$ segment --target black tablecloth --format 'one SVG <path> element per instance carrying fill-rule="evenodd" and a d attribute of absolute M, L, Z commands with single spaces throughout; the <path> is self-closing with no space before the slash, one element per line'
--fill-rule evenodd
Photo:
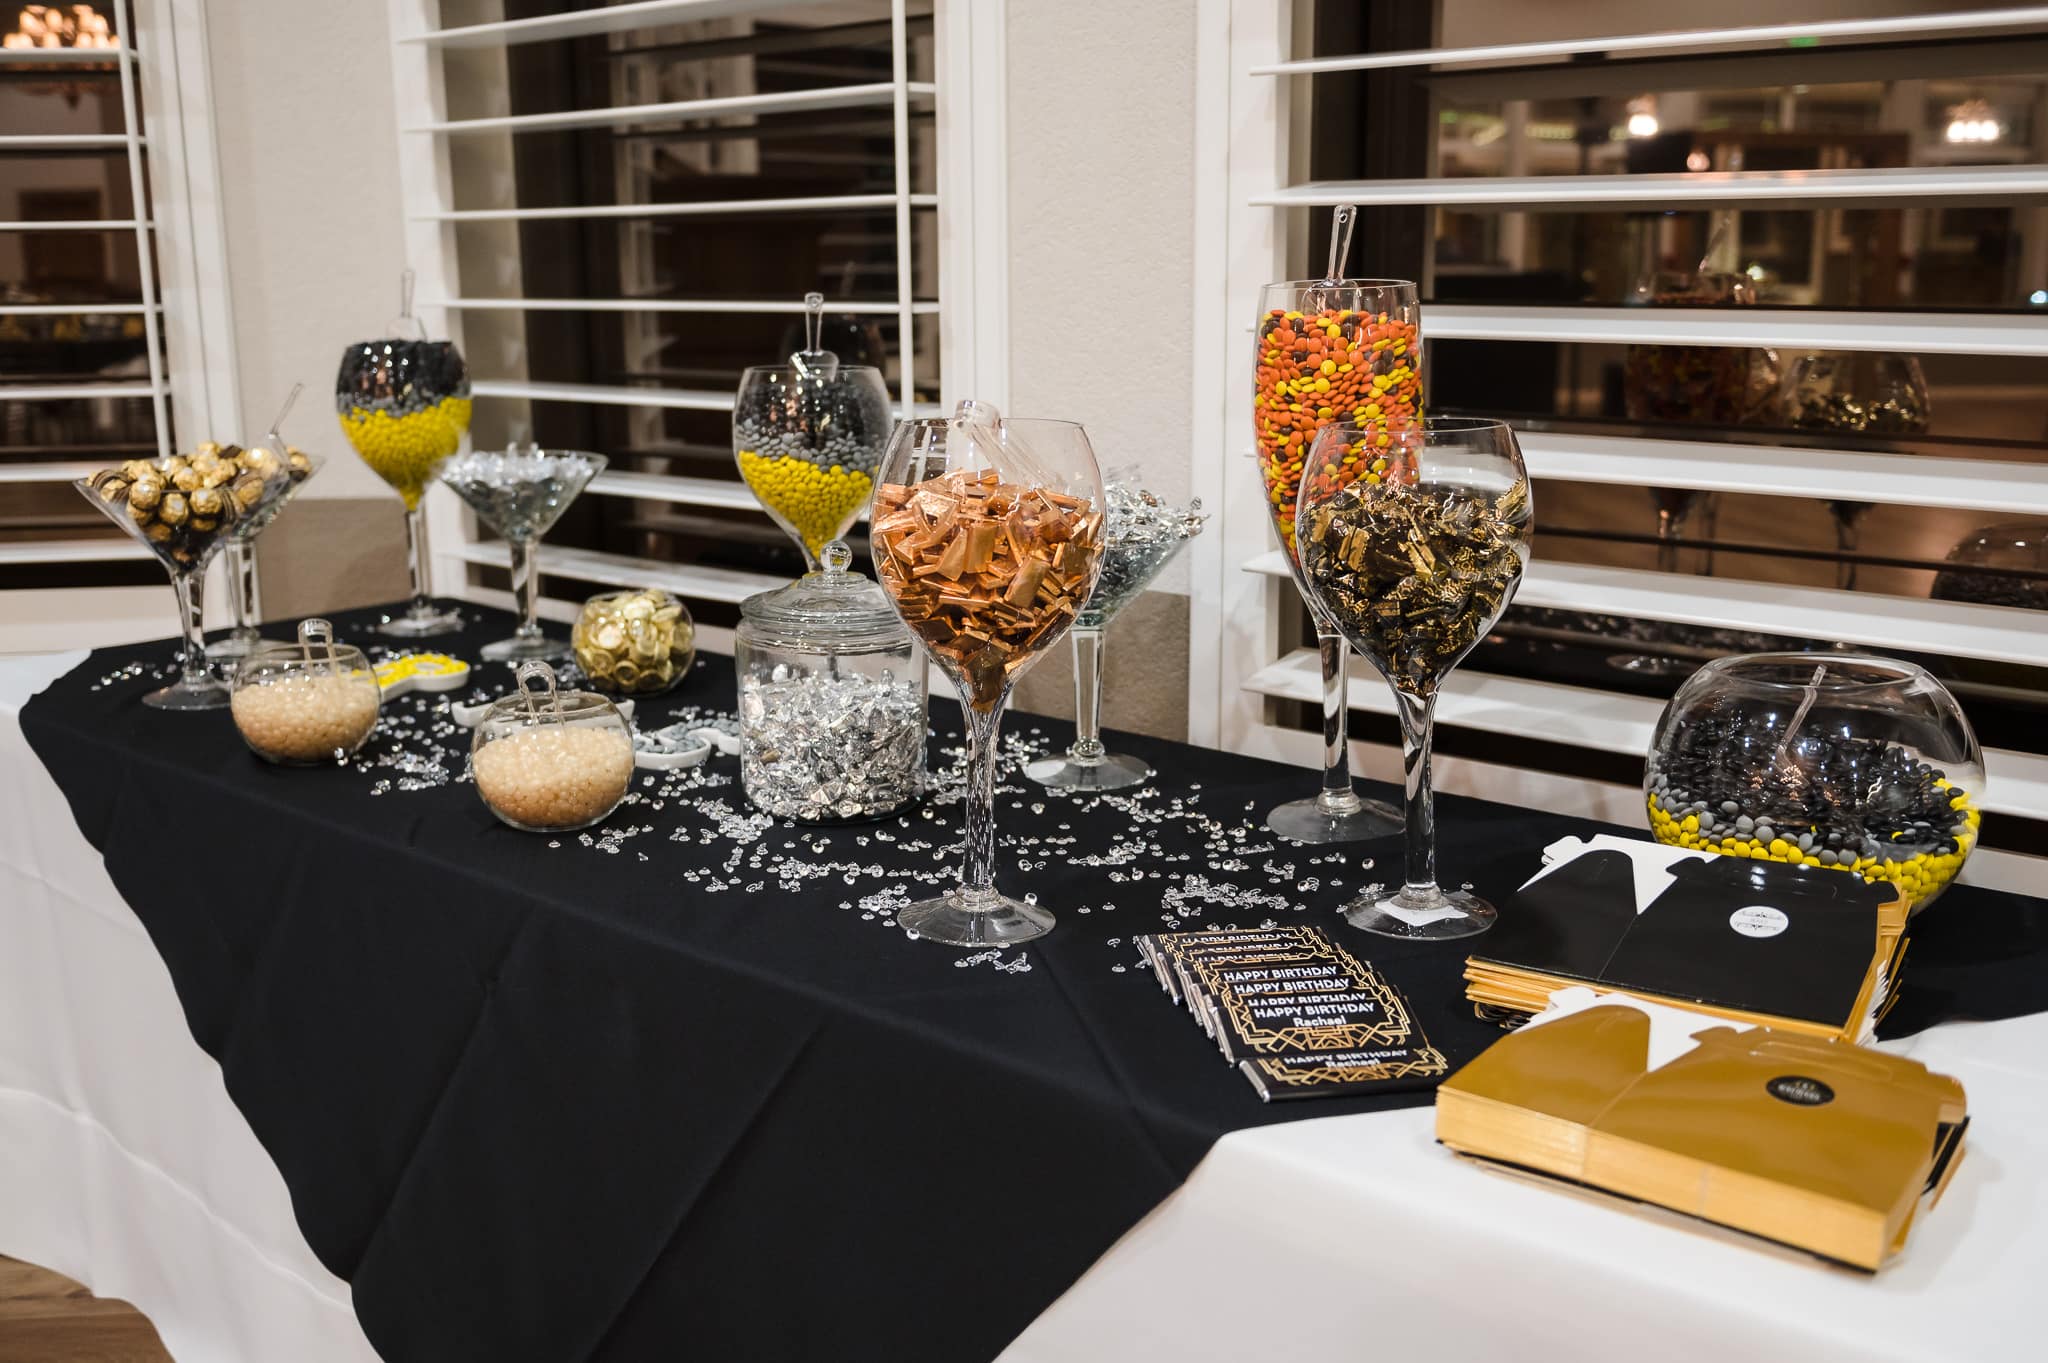
<path fill-rule="evenodd" d="M 243 749 L 225 712 L 164 715 L 138 703 L 167 647 L 103 650 L 24 708 L 22 726 L 167 963 L 196 1040 L 221 1063 L 229 1092 L 281 1169 L 310 1246 L 352 1289 L 366 1335 L 390 1363 L 598 1363 L 655 1358 L 965 1360 L 990 1359 L 1192 1170 L 1219 1135 L 1242 1126 L 1427 1102 L 1426 1091 L 1265 1107 L 1136 962 L 1131 936 L 1174 927 L 1313 921 L 1380 966 L 1455 1065 L 1494 1038 L 1461 997 L 1462 946 L 1397 943 L 1349 930 L 1336 910 L 1365 883 L 1399 879 L 1396 843 L 1325 849 L 1276 842 L 1258 823 L 1267 807 L 1313 789 L 1307 771 L 1117 735 L 1161 775 L 1133 797 L 1072 800 L 1011 775 L 999 803 L 1004 888 L 1035 893 L 1061 917 L 1053 935 L 1020 949 L 974 954 L 907 938 L 891 910 L 950 872 L 960 806 L 942 796 L 906 819 L 810 831 L 749 816 L 732 759 L 650 781 L 600 829 L 550 838 L 500 826 L 460 774 L 468 736 L 435 717 L 438 699 L 401 698 L 353 768 L 278 770 Z M 1916 923 L 1901 1024 L 1920 1027 L 1969 1003 L 1991 1017 L 2048 1008 L 2048 905 L 1960 888 Z M 1471 800 L 1440 801 L 1441 867 L 1497 897 L 1534 869 L 1545 843 L 1601 825 Z M 641 725 L 734 703 L 730 661 L 707 656 L 675 694 L 641 704 Z M 510 621 L 473 608 L 470 631 L 434 645 L 467 658 Z M 1012 747 L 1064 745 L 1067 726 L 1013 715 Z M 936 748 L 954 748 L 958 713 L 935 703 Z M 337 623 L 364 644 L 364 614 Z"/>

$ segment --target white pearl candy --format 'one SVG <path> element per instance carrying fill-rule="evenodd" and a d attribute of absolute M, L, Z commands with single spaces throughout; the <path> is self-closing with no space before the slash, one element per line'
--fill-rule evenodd
<path fill-rule="evenodd" d="M 309 763 L 338 760 L 359 749 L 377 722 L 380 699 L 375 682 L 365 675 L 331 675 L 323 673 L 289 673 L 236 689 L 231 698 L 231 715 L 244 740 L 261 755 L 278 762 Z"/>
<path fill-rule="evenodd" d="M 471 759 L 478 792 L 497 815 L 509 823 L 531 830 L 558 831 L 586 826 L 603 818 L 624 798 L 634 770 L 631 742 L 616 728 L 548 724 L 522 729 L 481 746 Z"/>

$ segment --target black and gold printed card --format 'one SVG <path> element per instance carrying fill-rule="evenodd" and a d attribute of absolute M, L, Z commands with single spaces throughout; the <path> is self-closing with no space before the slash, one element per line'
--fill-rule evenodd
<path fill-rule="evenodd" d="M 1263 1102 L 1325 1096 L 1345 1096 L 1372 1089 L 1425 1087 L 1434 1084 L 1447 1073 L 1447 1061 L 1440 1051 L 1423 1043 L 1348 1051 L 1263 1056 L 1239 1061 L 1239 1068 Z"/>
<path fill-rule="evenodd" d="M 1421 1035 L 1402 996 L 1371 966 L 1335 945 L 1319 928 L 1296 926 L 1237 931 L 1190 931 L 1140 938 L 1139 949 L 1169 993 L 1184 1003 L 1214 1041 L 1227 1062 L 1237 1066 L 1263 1100 L 1355 1093 L 1374 1085 L 1431 1083 L 1447 1071 L 1443 1058 Z"/>

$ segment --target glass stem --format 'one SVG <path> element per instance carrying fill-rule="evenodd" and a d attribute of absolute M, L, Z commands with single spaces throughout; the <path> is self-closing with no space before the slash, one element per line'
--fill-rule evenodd
<path fill-rule="evenodd" d="M 1322 789 L 1317 798 L 1317 806 L 1323 813 L 1334 817 L 1354 813 L 1362 807 L 1362 800 L 1354 790 L 1349 767 L 1348 742 L 1348 646 L 1340 634 L 1333 631 L 1318 631 L 1318 641 L 1322 679 L 1322 716 L 1325 751 Z"/>
<path fill-rule="evenodd" d="M 1834 511 L 1838 548 L 1837 587 L 1843 590 L 1855 589 L 1858 564 L 1852 559 L 1859 545 L 1859 522 L 1863 508 L 1859 506 L 1846 512 L 1838 507 Z"/>
<path fill-rule="evenodd" d="M 1077 735 L 1067 754 L 1069 760 L 1080 765 L 1095 765 L 1102 761 L 1107 751 L 1100 739 L 1100 705 L 1104 652 L 1102 631 L 1098 628 L 1075 627 L 1071 632 L 1074 655 Z"/>
<path fill-rule="evenodd" d="M 1431 781 L 1431 756 L 1435 692 L 1420 697 L 1394 688 L 1403 747 L 1405 822 L 1405 885 L 1411 889 L 1436 889 L 1433 795 Z"/>
<path fill-rule="evenodd" d="M 226 568 L 235 623 L 236 633 L 253 632 L 258 624 L 258 588 L 253 543 L 239 539 L 229 539 L 225 545 Z"/>
<path fill-rule="evenodd" d="M 542 632 L 538 622 L 539 588 L 540 582 L 537 567 L 537 546 L 531 538 L 523 537 L 510 541 L 511 577 L 520 612 L 520 622 L 515 635 L 521 638 L 538 638 Z"/>
<path fill-rule="evenodd" d="M 406 529 L 412 612 L 418 616 L 430 612 L 429 591 L 430 580 L 424 504 L 408 508 L 405 520 Z"/>
<path fill-rule="evenodd" d="M 975 911 L 990 909 L 997 896 L 994 883 L 995 832 L 994 827 L 994 803 L 998 764 L 998 735 L 1004 698 L 999 698 L 994 706 L 985 713 L 963 704 L 969 743 L 969 766 L 965 797 L 964 835 L 965 839 L 960 897 L 962 907 Z"/>
<path fill-rule="evenodd" d="M 180 663 L 183 684 L 189 687 L 202 687 L 214 679 L 204 651 L 202 628 L 203 599 L 196 587 L 203 582 L 203 567 L 199 570 L 172 573 L 172 584 L 176 595 L 182 640 Z"/>
<path fill-rule="evenodd" d="M 1656 554 L 1656 567 L 1659 572 L 1674 573 L 1678 570 L 1679 535 L 1678 518 L 1672 510 L 1660 506 L 1657 510 L 1658 522 L 1656 532 L 1658 542 Z"/>

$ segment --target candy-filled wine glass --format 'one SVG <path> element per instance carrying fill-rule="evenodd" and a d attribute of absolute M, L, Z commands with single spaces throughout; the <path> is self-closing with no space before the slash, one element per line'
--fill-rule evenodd
<path fill-rule="evenodd" d="M 805 295 L 807 346 L 780 365 L 753 366 L 744 371 L 734 404 L 733 449 L 742 478 L 774 521 L 799 544 L 809 573 L 819 572 L 824 545 L 844 535 L 871 500 L 876 471 L 890 437 L 892 413 L 887 387 L 878 368 L 841 364 L 836 353 L 819 347 L 823 295 Z"/>
<path fill-rule="evenodd" d="M 510 660 L 557 656 L 568 652 L 569 640 L 547 638 L 538 620 L 539 584 L 537 553 L 539 541 L 607 462 L 603 456 L 583 451 L 542 449 L 530 444 L 499 451 L 469 451 L 443 463 L 438 477 L 490 528 L 505 538 L 510 548 L 511 575 L 521 617 L 513 637 L 484 645 L 480 652 L 485 659 Z"/>
<path fill-rule="evenodd" d="M 453 342 L 428 340 L 425 324 L 412 313 L 413 271 L 407 270 L 402 281 L 402 314 L 387 325 L 388 336 L 350 346 L 342 357 L 336 384 L 336 413 L 350 444 L 375 473 L 398 492 L 405 503 L 411 602 L 407 611 L 378 625 L 380 634 L 415 639 L 454 632 L 462 626 L 459 612 L 437 606 L 431 599 L 424 505 L 425 490 L 443 462 L 458 450 L 471 417 L 471 384 L 463 357 Z"/>
<path fill-rule="evenodd" d="M 1268 828 L 1284 837 L 1313 844 L 1390 836 L 1402 826 L 1398 813 L 1381 802 L 1364 800 L 1356 793 L 1348 764 L 1348 658 L 1344 635 L 1317 605 L 1304 583 L 1295 545 L 1295 515 L 1303 468 L 1316 433 L 1333 422 L 1352 423 L 1368 431 L 1372 440 L 1414 427 L 1422 412 L 1422 320 L 1416 286 L 1409 281 L 1340 279 L 1356 209 L 1344 204 L 1335 214 L 1327 278 L 1276 283 L 1262 289 L 1255 341 L 1255 397 L 1256 454 L 1267 506 L 1288 563 L 1316 625 L 1321 670 L 1324 771 L 1319 795 L 1281 805 L 1267 815 Z"/>
<path fill-rule="evenodd" d="M 1101 563 L 1104 493 L 1098 465 L 1081 426 L 1062 421 L 1005 419 L 984 405 L 967 401 L 951 420 L 916 420 L 899 424 L 889 444 L 876 491 L 870 535 L 876 575 L 898 613 L 960 696 L 969 741 L 963 868 L 956 888 L 898 911 L 897 922 L 919 936 L 955 945 L 988 946 L 1029 941 L 1052 929 L 1053 915 L 1042 907 L 1006 897 L 995 888 L 994 799 L 998 767 L 998 731 L 1004 702 L 1024 670 L 1063 637 L 1097 586 Z"/>
<path fill-rule="evenodd" d="M 1351 924 L 1382 935 L 1442 939 L 1476 934 L 1493 923 L 1495 909 L 1469 892 L 1444 890 L 1437 885 L 1430 761 L 1434 705 L 1443 679 L 1492 627 L 1511 601 L 1529 556 L 1531 491 L 1514 432 L 1502 421 L 1434 417 L 1381 443 L 1378 428 L 1332 425 L 1320 432 L 1306 459 L 1298 506 L 1297 536 L 1303 582 L 1348 641 L 1384 674 L 1393 690 L 1403 739 L 1406 815 L 1406 884 L 1390 896 L 1368 891 L 1345 908 Z"/>
<path fill-rule="evenodd" d="M 234 452 L 244 471 L 229 485 L 241 514 L 224 535 L 222 556 L 228 579 L 230 605 L 236 622 L 228 634 L 207 646 L 207 656 L 216 659 L 239 659 L 253 652 L 260 640 L 257 615 L 254 541 L 325 461 L 288 445 L 279 429 L 304 386 L 295 384 L 264 437 Z"/>
<path fill-rule="evenodd" d="M 1100 736 L 1104 633 L 1111 620 L 1140 595 L 1206 522 L 1198 500 L 1179 508 L 1120 474 L 1106 483 L 1104 534 L 1100 582 L 1070 630 L 1075 666 L 1076 738 L 1065 753 L 1029 763 L 1025 775 L 1047 787 L 1083 793 L 1122 789 L 1142 782 L 1150 770 L 1141 759 L 1107 751 Z"/>
<path fill-rule="evenodd" d="M 201 631 L 201 588 L 207 566 L 243 512 L 234 484 L 247 473 L 239 452 L 208 443 L 189 455 L 126 462 L 72 483 L 80 494 L 157 558 L 169 574 L 176 595 L 181 637 L 178 681 L 142 697 L 145 703 L 159 709 L 187 711 L 223 708 L 230 704 L 230 688 L 206 657 Z"/>

